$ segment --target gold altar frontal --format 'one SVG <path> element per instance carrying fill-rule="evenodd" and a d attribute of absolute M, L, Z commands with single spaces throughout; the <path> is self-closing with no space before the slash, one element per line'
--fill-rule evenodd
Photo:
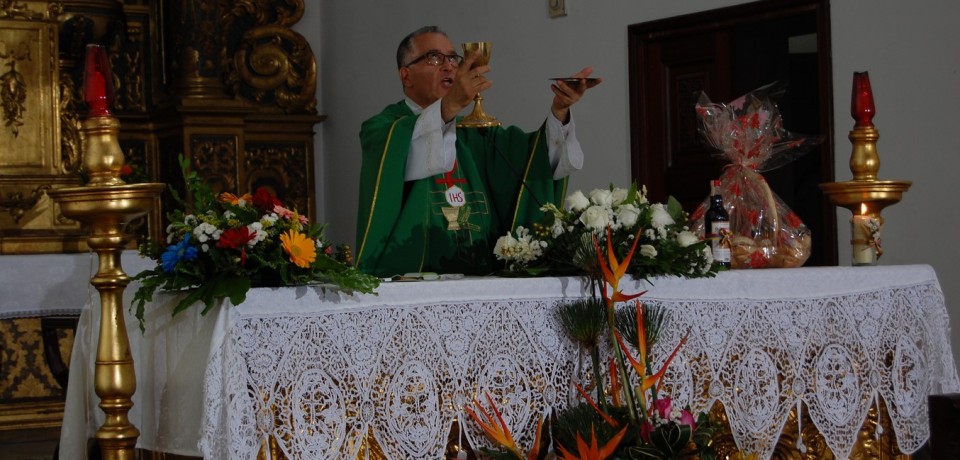
<path fill-rule="evenodd" d="M 885 406 L 881 403 L 872 405 L 865 420 L 858 433 L 857 441 L 849 458 L 853 460 L 882 459 L 908 460 L 913 457 L 899 451 L 892 425 Z M 802 433 L 798 439 L 799 430 L 796 409 L 791 411 L 771 458 L 777 460 L 832 460 L 837 458 L 830 450 L 819 431 L 813 423 L 805 407 L 801 421 Z M 717 401 L 710 411 L 710 418 L 721 425 L 713 441 L 716 458 L 731 460 L 755 460 L 758 456 L 738 450 L 729 426 L 723 404 Z M 376 440 L 371 430 L 366 437 L 364 445 L 360 446 L 357 456 L 357 460 L 390 460 Z M 268 442 L 263 442 L 257 460 L 276 460 L 287 459 L 275 438 L 270 437 Z M 455 421 L 449 434 L 445 459 L 455 460 L 459 451 L 459 428 Z M 143 458 L 158 460 L 185 460 L 193 457 L 149 453 Z M 465 445 L 469 460 L 477 458 L 470 447 Z M 801 445 L 805 447 L 804 451 L 800 450 Z"/>
<path fill-rule="evenodd" d="M 876 404 L 870 407 L 867 418 L 859 431 L 858 440 L 849 458 L 853 460 L 882 459 L 909 460 L 912 456 L 900 452 L 896 444 L 895 434 L 888 415 L 885 406 Z M 827 446 L 823 437 L 810 419 L 805 409 L 802 421 L 802 440 L 806 450 L 802 453 L 798 447 L 798 430 L 796 409 L 789 413 L 788 419 L 771 459 L 776 460 L 832 460 L 836 458 Z M 720 423 L 721 427 L 714 439 L 713 444 L 717 458 L 731 460 L 754 460 L 756 456 L 738 450 L 731 433 L 722 402 L 716 402 L 710 413 L 711 419 Z M 361 460 L 389 460 L 371 432 L 367 435 L 365 444 L 360 447 L 356 459 Z M 270 437 L 268 442 L 264 442 L 256 460 L 284 460 L 288 458 L 283 452 L 274 437 Z M 459 428 L 455 421 L 450 432 L 445 459 L 455 460 L 459 451 Z M 200 458 L 141 450 L 141 460 L 194 460 Z M 469 446 L 464 445 L 469 460 L 477 458 Z"/>

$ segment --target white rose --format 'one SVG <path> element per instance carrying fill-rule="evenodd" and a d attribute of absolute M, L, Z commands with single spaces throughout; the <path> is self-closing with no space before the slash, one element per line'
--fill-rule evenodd
<path fill-rule="evenodd" d="M 579 220 L 587 227 L 595 231 L 599 231 L 607 227 L 609 220 L 608 213 L 606 209 L 600 206 L 591 206 L 584 211 Z"/>
<path fill-rule="evenodd" d="M 596 205 L 606 207 L 611 207 L 613 202 L 613 196 L 610 190 L 602 189 L 594 189 L 589 195 L 591 202 Z"/>
<path fill-rule="evenodd" d="M 681 247 L 686 247 L 696 243 L 699 241 L 699 238 L 693 233 L 689 231 L 682 231 L 677 234 L 676 240 Z"/>
<path fill-rule="evenodd" d="M 621 225 L 627 228 L 633 227 L 637 222 L 639 215 L 639 209 L 632 204 L 626 204 L 619 207 L 616 214 L 617 220 Z"/>
<path fill-rule="evenodd" d="M 651 224 L 655 227 L 664 227 L 675 223 L 673 219 L 664 207 L 662 203 L 657 203 L 651 206 L 652 211 L 651 220 Z"/>
<path fill-rule="evenodd" d="M 646 257 L 651 258 L 655 258 L 658 253 L 654 246 L 647 244 L 645 244 L 640 246 L 640 254 Z"/>
<path fill-rule="evenodd" d="M 577 212 L 586 208 L 591 204 L 584 194 L 578 190 L 567 197 L 567 208 L 572 211 Z"/>
<path fill-rule="evenodd" d="M 616 188 L 611 192 L 612 202 L 616 204 L 622 203 L 627 197 L 628 191 L 627 189 L 620 188 Z"/>

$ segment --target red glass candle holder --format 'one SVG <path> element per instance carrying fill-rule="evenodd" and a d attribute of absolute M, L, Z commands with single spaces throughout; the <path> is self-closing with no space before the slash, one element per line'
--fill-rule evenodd
<path fill-rule="evenodd" d="M 854 72 L 853 86 L 851 108 L 851 114 L 855 121 L 855 127 L 866 127 L 873 126 L 872 120 L 876 112 L 868 72 Z"/>
<path fill-rule="evenodd" d="M 83 98 L 88 107 L 90 117 L 111 116 L 110 108 L 114 99 L 114 90 L 112 74 L 110 69 L 109 60 L 106 50 L 102 45 L 88 44 L 86 48 L 83 88 Z"/>

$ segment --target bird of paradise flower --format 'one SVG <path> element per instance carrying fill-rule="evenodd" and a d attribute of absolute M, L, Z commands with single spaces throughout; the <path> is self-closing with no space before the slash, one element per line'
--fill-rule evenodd
<path fill-rule="evenodd" d="M 637 354 L 633 356 L 616 326 L 615 304 L 633 300 L 645 293 L 625 294 L 619 288 L 636 248 L 636 241 L 622 260 L 617 260 L 608 229 L 606 258 L 595 236 L 594 244 L 603 285 L 601 292 L 606 313 L 609 336 L 614 354 L 609 367 L 611 387 L 609 393 L 611 401 L 597 401 L 580 385 L 575 386 L 588 406 L 616 433 L 600 442 L 596 427 L 591 425 L 588 431 L 575 433 L 575 446 L 557 445 L 557 451 L 561 460 L 605 460 L 618 453 L 626 452 L 658 458 L 673 458 L 687 446 L 696 423 L 687 409 L 682 412 L 681 422 L 684 426 L 656 441 L 669 438 L 668 443 L 659 442 L 657 446 L 652 446 L 651 434 L 655 429 L 650 421 L 654 410 L 664 419 L 672 408 L 672 399 L 658 396 L 666 370 L 686 341 L 684 337 L 658 370 L 654 372 L 648 355 L 650 342 L 645 321 L 645 308 L 639 300 L 635 302 Z M 535 443 L 531 451 L 525 454 L 518 447 L 492 399 L 488 394 L 489 413 L 478 401 L 473 402 L 482 417 L 470 407 L 466 409 L 488 437 L 504 450 L 493 453 L 496 457 L 529 460 L 539 458 L 542 420 L 538 423 Z M 639 379 L 639 385 L 630 385 L 628 369 L 633 371 Z M 616 414 L 625 414 L 629 420 L 618 420 Z M 634 442 L 648 444 L 638 446 Z M 598 398 L 604 398 L 601 391 Z"/>

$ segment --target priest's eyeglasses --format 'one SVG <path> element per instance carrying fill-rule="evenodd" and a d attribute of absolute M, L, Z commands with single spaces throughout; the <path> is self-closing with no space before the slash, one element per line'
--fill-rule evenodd
<path fill-rule="evenodd" d="M 440 66 L 446 63 L 448 63 L 455 67 L 459 66 L 463 62 L 464 58 L 460 55 L 454 54 L 447 55 L 437 51 L 429 51 L 411 61 L 403 67 L 408 67 L 421 61 L 424 61 L 428 64 L 434 66 Z"/>

